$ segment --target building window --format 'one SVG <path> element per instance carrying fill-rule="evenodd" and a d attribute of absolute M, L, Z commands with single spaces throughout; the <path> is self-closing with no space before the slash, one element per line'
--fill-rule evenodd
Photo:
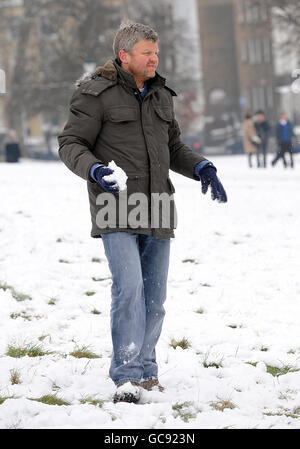
<path fill-rule="evenodd" d="M 268 19 L 268 7 L 267 0 L 260 0 L 260 13 L 261 21 L 267 21 Z"/>
<path fill-rule="evenodd" d="M 248 57 L 247 42 L 246 40 L 241 40 L 240 48 L 241 54 L 241 60 L 242 62 L 246 62 L 248 61 Z"/>
<path fill-rule="evenodd" d="M 259 6 L 256 4 L 252 5 L 251 4 L 252 12 L 252 22 L 257 23 L 259 20 Z"/>
<path fill-rule="evenodd" d="M 253 111 L 257 111 L 259 108 L 259 95 L 257 87 L 252 87 L 251 91 L 252 95 L 252 107 Z"/>
<path fill-rule="evenodd" d="M 255 40 L 253 39 L 249 39 L 248 41 L 249 59 L 249 63 L 251 64 L 255 64 L 256 60 L 255 49 Z"/>
<path fill-rule="evenodd" d="M 258 38 L 257 37 L 254 41 L 255 49 L 255 62 L 257 63 L 261 63 L 262 61 L 261 43 L 261 40 Z"/>
<path fill-rule="evenodd" d="M 246 15 L 246 19 L 247 23 L 252 23 L 253 19 L 252 18 L 252 9 L 251 0 L 246 0 L 245 3 Z"/>
<path fill-rule="evenodd" d="M 250 64 L 260 64 L 262 61 L 262 43 L 260 38 L 252 39 L 251 37 L 248 41 L 249 61 Z"/>
<path fill-rule="evenodd" d="M 244 0 L 239 0 L 237 4 L 237 8 L 238 8 L 237 12 L 238 16 L 238 23 L 243 23 L 245 18 L 244 15 Z"/>
<path fill-rule="evenodd" d="M 266 106 L 265 101 L 265 90 L 263 86 L 262 86 L 258 88 L 258 95 L 259 105 L 259 109 L 264 110 Z"/>
<path fill-rule="evenodd" d="M 271 62 L 271 56 L 270 45 L 270 41 L 268 37 L 264 37 L 262 42 L 263 44 L 263 52 L 264 58 L 263 56 L 264 62 L 268 63 Z"/>

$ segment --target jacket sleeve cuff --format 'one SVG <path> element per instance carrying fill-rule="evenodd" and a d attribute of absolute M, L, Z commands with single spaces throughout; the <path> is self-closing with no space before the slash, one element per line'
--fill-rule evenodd
<path fill-rule="evenodd" d="M 212 165 L 212 164 L 209 160 L 205 160 L 196 164 L 194 168 L 194 177 L 198 180 L 200 179 L 199 174 L 202 169 L 208 164 Z"/>
<path fill-rule="evenodd" d="M 96 181 L 95 176 L 94 178 L 94 173 L 96 169 L 97 168 L 101 166 L 103 164 L 96 163 L 95 164 L 94 163 L 90 169 L 90 173 L 89 171 L 90 178 L 94 181 Z"/>

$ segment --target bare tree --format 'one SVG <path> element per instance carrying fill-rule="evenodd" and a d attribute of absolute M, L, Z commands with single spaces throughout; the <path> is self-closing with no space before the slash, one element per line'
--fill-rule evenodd
<path fill-rule="evenodd" d="M 8 21 L 3 25 L 10 28 L 10 33 L 16 40 L 16 47 L 15 62 L 11 79 L 11 85 L 8 112 L 10 119 L 10 126 L 17 127 L 20 123 L 20 113 L 25 110 L 28 116 L 41 113 L 50 121 L 54 121 L 58 124 L 63 117 L 76 80 L 84 72 L 84 63 L 91 62 L 98 64 L 112 56 L 112 39 L 113 31 L 118 25 L 120 21 L 120 9 L 110 6 L 103 0 L 25 0 L 23 14 Z"/>
<path fill-rule="evenodd" d="M 281 40 L 281 50 L 288 53 L 296 54 L 300 65 L 300 50 L 299 46 L 300 34 L 300 15 L 299 0 L 272 0 L 272 6 L 271 10 L 275 25 L 278 27 L 281 32 L 282 39 Z"/>

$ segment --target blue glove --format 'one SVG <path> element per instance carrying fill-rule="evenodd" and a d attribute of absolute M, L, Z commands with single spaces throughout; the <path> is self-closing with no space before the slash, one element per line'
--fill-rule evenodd
<path fill-rule="evenodd" d="M 195 176 L 199 177 L 202 184 L 202 194 L 206 194 L 209 186 L 211 186 L 211 194 L 212 200 L 217 199 L 219 203 L 227 202 L 227 196 L 225 191 L 221 183 L 216 174 L 217 170 L 214 165 L 209 161 L 204 164 L 200 163 L 195 166 L 194 171 Z"/>
<path fill-rule="evenodd" d="M 110 193 L 117 193 L 119 192 L 119 188 L 117 183 L 113 181 L 112 182 L 108 181 L 105 180 L 104 177 L 112 174 L 113 170 L 104 165 L 99 165 L 97 166 L 92 166 L 91 171 L 90 173 L 92 178 L 98 183 L 101 185 L 104 190 Z"/>

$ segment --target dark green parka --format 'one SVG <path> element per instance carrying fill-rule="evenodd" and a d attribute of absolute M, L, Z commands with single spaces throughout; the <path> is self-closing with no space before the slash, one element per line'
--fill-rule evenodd
<path fill-rule="evenodd" d="M 158 74 L 147 82 L 148 92 L 142 100 L 133 76 L 122 69 L 116 61 L 109 61 L 102 67 L 98 67 L 93 75 L 80 81 L 78 87 L 71 97 L 69 118 L 62 132 L 58 137 L 60 158 L 70 170 L 87 181 L 92 223 L 91 237 L 100 237 L 104 232 L 123 231 L 148 234 L 158 238 L 174 237 L 173 230 L 176 226 L 176 212 L 171 211 L 171 219 L 168 227 L 161 223 L 154 228 L 151 220 L 151 194 L 155 193 L 159 194 L 166 193 L 171 196 L 175 191 L 169 176 L 169 169 L 195 180 L 193 172 L 194 165 L 206 159 L 184 145 L 180 139 L 180 131 L 174 113 L 172 96 L 177 95 L 165 85 L 165 79 Z M 108 227 L 99 227 L 98 212 L 105 206 L 99 204 L 98 195 L 105 192 L 101 186 L 90 178 L 90 170 L 93 164 L 98 163 L 108 164 L 112 160 L 125 171 L 128 177 L 126 194 L 128 198 L 132 193 L 141 192 L 148 196 L 148 220 L 136 229 L 119 222 L 118 205 L 122 194 L 107 194 L 115 197 L 117 211 L 116 222 L 110 224 L 108 216 Z M 136 206 L 128 205 L 128 215 Z"/>

